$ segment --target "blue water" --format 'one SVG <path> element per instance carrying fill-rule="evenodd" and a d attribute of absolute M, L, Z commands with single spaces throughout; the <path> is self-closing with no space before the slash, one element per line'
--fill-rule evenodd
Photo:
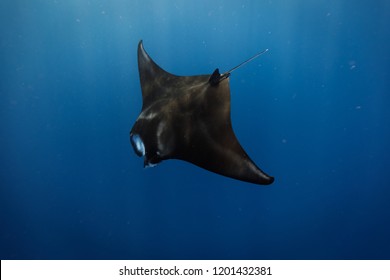
<path fill-rule="evenodd" d="M 331 1 L 327 0 L 255 1 L 103 1 L 56 0 L 52 1 L 2 0 L 0 7 L 0 259 L 390 259 L 390 82 L 390 1 Z M 234 131 L 245 150 L 262 169 L 275 177 L 275 183 L 267 187 L 250 184 L 216 175 L 181 161 L 167 161 L 154 168 L 143 169 L 143 161 L 134 153 L 129 141 L 129 132 L 142 106 L 136 56 L 137 43 L 141 39 L 153 59 L 168 71 L 181 75 L 211 74 L 217 66 L 224 72 L 266 47 L 271 50 L 231 75 L 232 120 Z"/>

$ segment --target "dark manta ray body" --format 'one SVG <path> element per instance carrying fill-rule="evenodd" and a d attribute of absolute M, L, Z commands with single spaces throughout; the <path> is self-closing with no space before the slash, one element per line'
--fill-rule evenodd
<path fill-rule="evenodd" d="M 152 166 L 166 159 L 178 159 L 186 161 L 213 172 L 229 177 L 248 182 L 267 185 L 273 182 L 274 178 L 266 174 L 256 166 L 241 146 L 233 131 L 230 116 L 230 100 L 229 75 L 236 67 L 221 75 L 217 68 L 212 75 L 182 76 L 175 76 L 165 71 L 156 64 L 145 51 L 141 40 L 138 47 L 138 63 L 143 101 L 142 110 L 130 133 L 130 140 L 135 152 L 139 156 L 144 156 L 144 166 Z M 261 54 L 259 54 L 243 63 L 245 63 Z"/>

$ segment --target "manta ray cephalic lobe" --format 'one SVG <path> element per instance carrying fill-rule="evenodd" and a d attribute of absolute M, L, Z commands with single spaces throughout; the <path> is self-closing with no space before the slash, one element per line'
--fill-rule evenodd
<path fill-rule="evenodd" d="M 271 184 L 275 179 L 264 172 L 251 160 L 238 141 L 233 131 L 230 116 L 230 96 L 229 77 L 231 72 L 235 69 L 265 52 L 266 50 L 249 59 L 226 73 L 220 74 L 217 68 L 211 75 L 179 76 L 170 74 L 157 65 L 146 52 L 141 40 L 138 46 L 138 63 L 143 103 L 141 112 L 130 132 L 130 141 L 136 154 L 144 157 L 144 166 L 153 166 L 164 160 L 171 159 L 183 160 L 215 173 L 243 181 L 264 185 Z"/>

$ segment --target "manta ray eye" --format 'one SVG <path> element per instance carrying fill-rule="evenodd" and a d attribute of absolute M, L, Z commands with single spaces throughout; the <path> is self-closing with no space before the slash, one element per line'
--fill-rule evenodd
<path fill-rule="evenodd" d="M 138 156 L 144 156 L 145 154 L 145 147 L 143 142 L 141 138 L 138 134 L 130 135 L 131 143 L 135 152 Z"/>

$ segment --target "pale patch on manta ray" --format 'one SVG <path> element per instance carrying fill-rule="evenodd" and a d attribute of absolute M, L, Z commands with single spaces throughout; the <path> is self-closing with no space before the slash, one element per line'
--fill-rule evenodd
<path fill-rule="evenodd" d="M 158 124 L 157 131 L 157 148 L 158 146 L 157 154 L 160 156 L 164 156 L 165 146 L 162 139 L 162 134 L 166 126 L 165 122 L 163 121 L 162 121 Z"/>
<path fill-rule="evenodd" d="M 146 112 L 143 112 L 140 114 L 139 119 L 151 120 L 151 119 L 155 118 L 158 114 L 154 112 L 150 112 L 144 111 Z"/>

